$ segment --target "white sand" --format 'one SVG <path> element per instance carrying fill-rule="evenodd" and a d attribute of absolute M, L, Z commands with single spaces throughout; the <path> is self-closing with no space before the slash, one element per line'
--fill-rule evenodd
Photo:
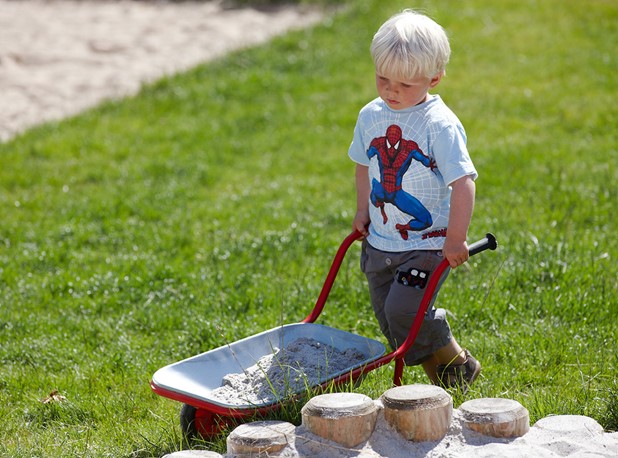
<path fill-rule="evenodd" d="M 341 351 L 332 346 L 320 343 L 316 340 L 304 337 L 295 340 L 281 349 L 273 349 L 274 353 L 260 358 L 255 365 L 248 368 L 242 373 L 227 374 L 222 381 L 222 386 L 212 391 L 212 397 L 229 406 L 254 405 L 269 404 L 306 391 L 307 387 L 317 386 L 322 382 L 330 379 L 347 369 L 353 368 L 368 357 L 352 348 Z"/>
<path fill-rule="evenodd" d="M 321 458 L 345 458 L 350 457 L 383 458 L 437 457 L 470 458 L 497 457 L 576 457 L 581 458 L 604 457 L 618 457 L 618 433 L 606 433 L 594 419 L 580 415 L 552 416 L 539 420 L 523 437 L 506 439 L 485 436 L 465 427 L 461 411 L 455 408 L 450 428 L 442 440 L 415 443 L 406 440 L 384 420 L 381 402 L 376 400 L 380 411 L 374 432 L 368 441 L 354 449 L 349 449 L 315 435 L 303 426 L 295 428 L 295 437 L 285 437 L 289 444 L 278 457 Z M 273 393 L 289 393 L 302 388 L 305 382 L 310 386 L 316 385 L 326 365 L 333 371 L 344 370 L 365 358 L 361 353 L 348 350 L 340 351 L 311 339 L 303 338 L 292 342 L 284 348 L 262 358 L 253 366 L 238 374 L 228 374 L 224 379 L 218 394 L 226 404 L 234 405 L 251 403 L 256 404 L 276 400 Z M 498 421 L 508 422 L 511 418 Z"/>
<path fill-rule="evenodd" d="M 375 429 L 369 440 L 353 449 L 347 449 L 334 442 L 323 439 L 311 433 L 304 426 L 296 427 L 293 434 L 285 433 L 288 445 L 276 455 L 263 455 L 293 458 L 490 458 L 520 458 L 524 457 L 545 458 L 571 457 L 576 458 L 618 457 L 618 433 L 605 433 L 598 423 L 589 417 L 573 415 L 557 416 L 550 416 L 538 421 L 524 436 L 512 439 L 500 439 L 481 435 L 465 427 L 461 413 L 456 409 L 453 413 L 453 418 L 450 429 L 442 440 L 415 443 L 404 439 L 392 428 L 387 424 L 381 411 L 378 417 Z M 273 422 L 272 426 L 261 425 L 269 422 L 255 422 L 261 428 L 274 428 L 261 434 L 254 429 L 254 439 L 276 438 L 281 435 L 274 432 L 283 430 L 282 425 L 294 428 L 291 424 L 283 422 Z M 241 458 L 240 455 L 232 454 L 221 455 L 210 452 L 188 450 L 168 455 L 164 458 L 186 458 L 202 456 L 233 458 Z M 263 439 L 262 446 L 266 446 L 269 442 Z"/>
<path fill-rule="evenodd" d="M 366 443 L 353 450 L 344 449 L 336 444 L 320 438 L 310 433 L 302 426 L 297 428 L 295 441 L 289 448 L 287 456 L 293 457 L 334 458 L 360 457 L 369 458 L 392 458 L 437 457 L 470 458 L 499 457 L 511 458 L 530 457 L 574 457 L 581 458 L 618 457 L 618 433 L 604 433 L 601 427 L 591 418 L 580 416 L 560 416 L 546 417 L 535 424 L 524 436 L 514 439 L 500 439 L 481 435 L 464 427 L 460 412 L 455 408 L 451 427 L 445 437 L 440 441 L 414 443 L 404 439 L 386 423 L 381 412 L 374 433 Z"/>
<path fill-rule="evenodd" d="M 226 9 L 221 1 L 199 2 L 183 2 L 112 0 L 83 1 L 67 0 L 0 0 L 0 141 L 6 140 L 23 130 L 44 121 L 60 119 L 91 107 L 107 98 L 121 97 L 135 93 L 143 82 L 184 70 L 238 48 L 260 43 L 290 29 L 311 25 L 322 19 L 322 14 L 315 10 L 284 7 L 268 10 L 244 9 Z"/>

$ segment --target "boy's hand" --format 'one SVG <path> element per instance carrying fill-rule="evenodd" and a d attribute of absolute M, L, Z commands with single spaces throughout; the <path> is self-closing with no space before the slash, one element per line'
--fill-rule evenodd
<path fill-rule="evenodd" d="M 451 268 L 455 268 L 461 265 L 467 261 L 469 257 L 469 252 L 468 247 L 466 241 L 458 241 L 451 239 L 450 240 L 447 235 L 443 249 L 443 253 L 444 257 L 448 260 Z"/>
<path fill-rule="evenodd" d="M 353 223 L 353 230 L 356 230 L 361 233 L 364 239 L 368 234 L 367 227 L 370 221 L 368 212 L 358 211 L 355 216 Z"/>

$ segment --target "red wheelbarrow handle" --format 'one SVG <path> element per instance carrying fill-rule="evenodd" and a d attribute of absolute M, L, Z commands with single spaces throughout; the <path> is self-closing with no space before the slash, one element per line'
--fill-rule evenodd
<path fill-rule="evenodd" d="M 349 247 L 357 240 L 361 239 L 364 236 L 357 230 L 355 230 L 344 239 L 339 248 L 335 256 L 319 296 L 312 311 L 302 322 L 305 323 L 313 323 L 320 315 L 323 309 L 343 260 Z"/>
<path fill-rule="evenodd" d="M 425 314 L 433 296 L 440 278 L 449 265 L 449 261 L 445 259 L 436 267 L 429 280 L 423 298 L 406 340 L 394 351 L 356 370 L 351 375 L 355 378 L 395 359 L 396 361 L 394 379 L 394 385 L 401 386 L 404 363 L 403 357 L 414 343 L 423 322 Z M 363 237 L 360 232 L 354 231 L 344 239 L 337 252 L 334 259 L 319 297 L 312 311 L 302 322 L 311 323 L 315 321 L 322 311 L 344 257 L 348 249 L 354 242 Z M 493 234 L 487 233 L 485 238 L 476 242 L 469 246 L 469 255 L 473 256 L 486 250 L 495 250 L 497 246 L 497 240 Z M 350 377 L 349 373 L 341 377 Z"/>
<path fill-rule="evenodd" d="M 419 332 L 429 305 L 433 297 L 436 288 L 443 273 L 450 266 L 448 261 L 445 257 L 435 269 L 430 278 L 420 305 L 408 335 L 406 339 L 400 347 L 392 353 L 395 360 L 395 365 L 394 384 L 398 386 L 401 385 L 403 372 L 404 362 L 403 358 L 414 342 Z M 495 237 L 492 233 L 487 233 L 485 238 L 476 242 L 469 246 L 469 255 L 473 256 L 488 249 L 493 250 L 497 249 L 497 242 Z"/>

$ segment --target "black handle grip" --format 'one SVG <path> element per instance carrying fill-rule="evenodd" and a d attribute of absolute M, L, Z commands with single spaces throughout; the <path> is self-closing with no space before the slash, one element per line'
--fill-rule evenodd
<path fill-rule="evenodd" d="M 491 233 L 487 233 L 485 238 L 476 242 L 469 246 L 469 256 L 473 256 L 479 253 L 488 249 L 493 250 L 497 248 L 498 244 L 495 236 Z"/>

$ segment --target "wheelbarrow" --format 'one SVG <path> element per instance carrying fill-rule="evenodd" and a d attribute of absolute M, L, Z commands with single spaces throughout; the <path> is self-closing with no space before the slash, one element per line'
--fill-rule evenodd
<path fill-rule="evenodd" d="M 314 323 L 322 312 L 342 262 L 350 246 L 362 237 L 360 232 L 354 231 L 343 240 L 333 260 L 320 294 L 310 314 L 299 323 L 283 325 L 166 366 L 155 372 L 150 383 L 152 390 L 157 394 L 183 403 L 180 416 L 181 427 L 185 436 L 199 435 L 206 439 L 215 437 L 227 426 L 257 417 L 279 409 L 282 401 L 311 389 L 357 382 L 369 372 L 395 360 L 393 382 L 397 387 L 402 384 L 404 356 L 413 344 L 421 327 L 427 309 L 442 274 L 450 266 L 446 258 L 439 264 L 428 281 L 421 304 L 405 341 L 394 351 L 387 353 L 384 345 L 378 341 L 334 328 Z M 214 394 L 222 384 L 222 379 L 229 374 L 243 372 L 264 357 L 300 338 L 307 338 L 342 351 L 352 349 L 362 354 L 362 358 L 356 360 L 349 366 L 329 374 L 326 370 L 310 387 L 302 387 L 280 399 L 276 397 L 262 401 L 241 404 L 224 400 Z M 497 246 L 496 238 L 489 232 L 485 238 L 469 246 L 470 257 L 488 249 L 495 250 Z"/>

